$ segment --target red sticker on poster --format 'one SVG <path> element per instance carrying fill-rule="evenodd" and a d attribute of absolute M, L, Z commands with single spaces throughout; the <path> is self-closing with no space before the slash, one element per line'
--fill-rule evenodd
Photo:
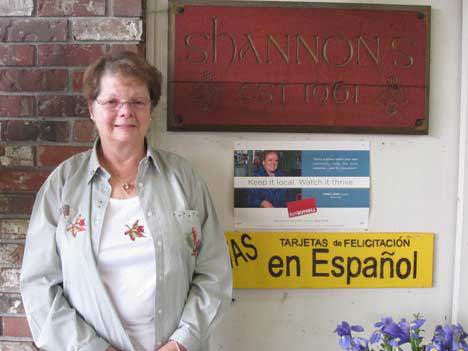
<path fill-rule="evenodd" d="M 306 199 L 289 202 L 287 203 L 288 213 L 290 218 L 317 212 L 316 202 L 315 198 L 308 198 Z"/>

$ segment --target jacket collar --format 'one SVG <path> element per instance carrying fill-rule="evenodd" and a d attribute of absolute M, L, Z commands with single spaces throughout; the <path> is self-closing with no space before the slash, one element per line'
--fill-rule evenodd
<path fill-rule="evenodd" d="M 100 143 L 100 139 L 98 136 L 94 142 L 93 147 L 91 151 L 89 164 L 88 168 L 87 179 L 88 184 L 98 172 L 102 172 L 108 179 L 110 175 L 101 165 L 99 161 L 97 153 L 97 149 Z M 155 153 L 155 151 L 150 147 L 146 138 L 145 137 L 146 153 L 146 157 L 141 161 L 147 160 L 153 164 L 158 171 L 160 171 Z"/>

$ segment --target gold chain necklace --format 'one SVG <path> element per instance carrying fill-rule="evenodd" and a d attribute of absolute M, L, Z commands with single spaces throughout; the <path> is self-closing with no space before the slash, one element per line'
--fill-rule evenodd
<path fill-rule="evenodd" d="M 133 182 L 134 178 L 135 180 L 136 175 L 133 176 L 131 180 L 127 181 L 126 181 L 118 175 L 111 172 L 111 176 L 117 178 L 117 179 L 121 185 L 122 190 L 128 195 L 130 192 L 135 186 Z M 106 165 L 110 172 L 110 168 L 107 162 L 106 161 L 102 162 Z"/>
<path fill-rule="evenodd" d="M 115 176 L 119 181 L 121 184 L 122 189 L 124 190 L 126 194 L 130 194 L 129 193 L 134 187 L 134 186 L 133 182 L 129 181 L 127 181 L 123 180 L 120 176 L 116 175 Z"/>

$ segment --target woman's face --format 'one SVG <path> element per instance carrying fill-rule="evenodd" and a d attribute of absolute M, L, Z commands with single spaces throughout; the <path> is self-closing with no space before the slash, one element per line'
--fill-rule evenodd
<path fill-rule="evenodd" d="M 113 74 L 107 73 L 102 76 L 100 83 L 100 92 L 96 100 L 90 103 L 90 109 L 91 117 L 94 121 L 100 137 L 103 143 L 110 143 L 114 142 L 130 144 L 135 143 L 143 143 L 146 134 L 150 127 L 151 121 L 151 102 L 148 90 L 144 82 L 136 78 L 124 76 L 120 74 Z"/>
<path fill-rule="evenodd" d="M 266 155 L 265 158 L 263 162 L 263 166 L 268 174 L 274 174 L 278 166 L 278 156 L 276 153 L 272 152 Z"/>

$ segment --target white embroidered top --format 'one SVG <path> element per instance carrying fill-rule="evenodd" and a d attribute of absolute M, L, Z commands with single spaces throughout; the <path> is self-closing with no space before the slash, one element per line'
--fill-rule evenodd
<path fill-rule="evenodd" d="M 155 351 L 154 307 L 156 283 L 155 254 L 153 240 L 146 222 L 138 196 L 127 199 L 110 199 L 104 218 L 97 260 L 98 270 L 125 328 L 134 346 L 136 351 Z"/>

